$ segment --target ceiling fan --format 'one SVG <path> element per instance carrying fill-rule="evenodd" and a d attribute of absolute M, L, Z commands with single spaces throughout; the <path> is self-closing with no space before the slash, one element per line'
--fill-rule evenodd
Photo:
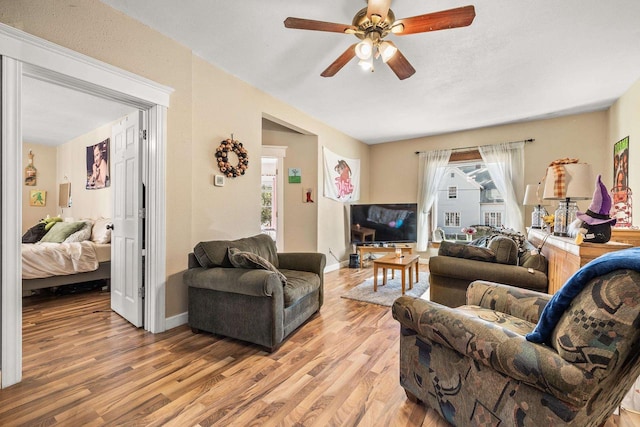
<path fill-rule="evenodd" d="M 350 46 L 330 65 L 320 75 L 324 77 L 332 77 L 352 59 L 356 56 L 360 59 L 359 64 L 365 69 L 373 70 L 373 58 L 381 57 L 401 80 L 408 78 L 415 73 L 415 69 L 398 49 L 393 42 L 385 40 L 386 36 L 392 33 L 399 36 L 440 30 L 468 26 L 473 22 L 475 15 L 475 9 L 472 5 L 396 20 L 393 12 L 390 8 L 391 0 L 368 0 L 368 5 L 356 13 L 351 25 L 334 23 L 300 18 L 289 17 L 283 22 L 286 28 L 332 32 L 336 32 L 356 35 L 361 41 Z"/>

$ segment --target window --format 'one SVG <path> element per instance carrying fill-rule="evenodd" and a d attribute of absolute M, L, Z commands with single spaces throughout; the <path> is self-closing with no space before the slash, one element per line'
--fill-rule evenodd
<path fill-rule="evenodd" d="M 501 227 L 503 225 L 502 222 L 502 212 L 485 212 L 484 215 L 484 225 L 497 227 Z"/>
<path fill-rule="evenodd" d="M 433 228 L 441 228 L 447 236 L 455 236 L 460 233 L 463 227 L 475 226 L 484 224 L 497 226 L 501 226 L 505 217 L 505 208 L 504 201 L 489 173 L 482 159 L 465 159 L 465 161 L 458 161 L 450 162 L 446 167 L 446 171 L 437 190 L 436 200 L 434 204 L 435 221 Z"/>
<path fill-rule="evenodd" d="M 459 227 L 460 225 L 460 212 L 445 212 L 444 225 L 446 227 Z"/>
<path fill-rule="evenodd" d="M 448 189 L 448 198 L 451 199 L 457 199 L 458 195 L 458 191 L 457 186 L 449 186 Z"/>

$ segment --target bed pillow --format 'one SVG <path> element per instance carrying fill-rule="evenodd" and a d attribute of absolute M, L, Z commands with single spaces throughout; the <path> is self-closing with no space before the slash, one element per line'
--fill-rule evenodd
<path fill-rule="evenodd" d="M 77 231 L 86 224 L 83 222 L 56 222 L 40 241 L 42 242 L 61 243 L 69 236 Z"/>
<path fill-rule="evenodd" d="M 95 221 L 92 229 L 91 236 L 91 240 L 96 243 L 102 244 L 111 243 L 111 229 L 107 229 L 107 225 L 111 225 L 112 223 L 111 219 L 107 218 L 100 218 Z"/>
<path fill-rule="evenodd" d="M 46 223 L 40 222 L 26 231 L 22 238 L 22 243 L 35 243 L 41 240 L 47 232 L 46 227 Z"/>
<path fill-rule="evenodd" d="M 66 243 L 76 242 L 80 242 L 90 240 L 92 232 L 93 223 L 90 221 L 79 221 L 85 224 L 77 231 L 67 237 L 64 241 Z"/>
<path fill-rule="evenodd" d="M 259 269 L 263 269 L 271 271 L 277 274 L 283 285 L 286 285 L 287 281 L 286 277 L 272 264 L 264 258 L 254 253 L 241 251 L 237 248 L 229 247 L 227 250 L 229 259 L 234 268 Z"/>

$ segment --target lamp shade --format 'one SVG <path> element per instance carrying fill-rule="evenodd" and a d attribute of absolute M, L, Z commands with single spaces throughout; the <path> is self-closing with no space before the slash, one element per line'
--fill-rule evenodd
<path fill-rule="evenodd" d="M 536 206 L 540 205 L 541 206 L 548 205 L 548 203 L 543 200 L 540 193 L 540 185 L 530 184 L 526 187 L 523 205 L 528 206 Z"/>
<path fill-rule="evenodd" d="M 383 62 L 386 63 L 394 56 L 398 49 L 392 43 L 385 41 L 384 41 L 379 45 L 378 50 L 382 58 Z"/>
<path fill-rule="evenodd" d="M 563 172 L 557 173 L 556 168 L 551 165 L 547 170 L 544 189 L 543 198 L 549 200 L 561 200 L 569 198 L 575 200 L 584 200 L 591 199 L 593 192 L 593 182 L 594 182 L 591 165 L 584 163 L 561 164 L 560 168 L 563 168 Z"/>
<path fill-rule="evenodd" d="M 372 56 L 373 50 L 373 41 L 369 38 L 365 38 L 355 46 L 355 51 L 356 55 L 359 59 L 363 60 L 367 60 Z"/>

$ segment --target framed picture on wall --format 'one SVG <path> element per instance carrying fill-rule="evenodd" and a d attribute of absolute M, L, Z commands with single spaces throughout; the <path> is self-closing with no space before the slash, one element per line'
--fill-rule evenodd
<path fill-rule="evenodd" d="M 46 191 L 40 190 L 32 190 L 30 191 L 30 195 L 29 202 L 30 206 L 38 207 L 42 207 L 46 206 Z"/>
<path fill-rule="evenodd" d="M 613 169 L 613 186 L 612 190 L 613 202 L 612 214 L 617 220 L 616 227 L 628 227 L 632 226 L 631 191 L 628 184 L 629 180 L 629 135 L 614 144 L 613 157 L 614 168 Z"/>
<path fill-rule="evenodd" d="M 105 140 L 92 146 L 86 147 L 86 156 L 87 176 L 86 189 L 98 189 L 105 188 L 110 186 L 109 155 L 109 147 L 110 139 Z"/>

